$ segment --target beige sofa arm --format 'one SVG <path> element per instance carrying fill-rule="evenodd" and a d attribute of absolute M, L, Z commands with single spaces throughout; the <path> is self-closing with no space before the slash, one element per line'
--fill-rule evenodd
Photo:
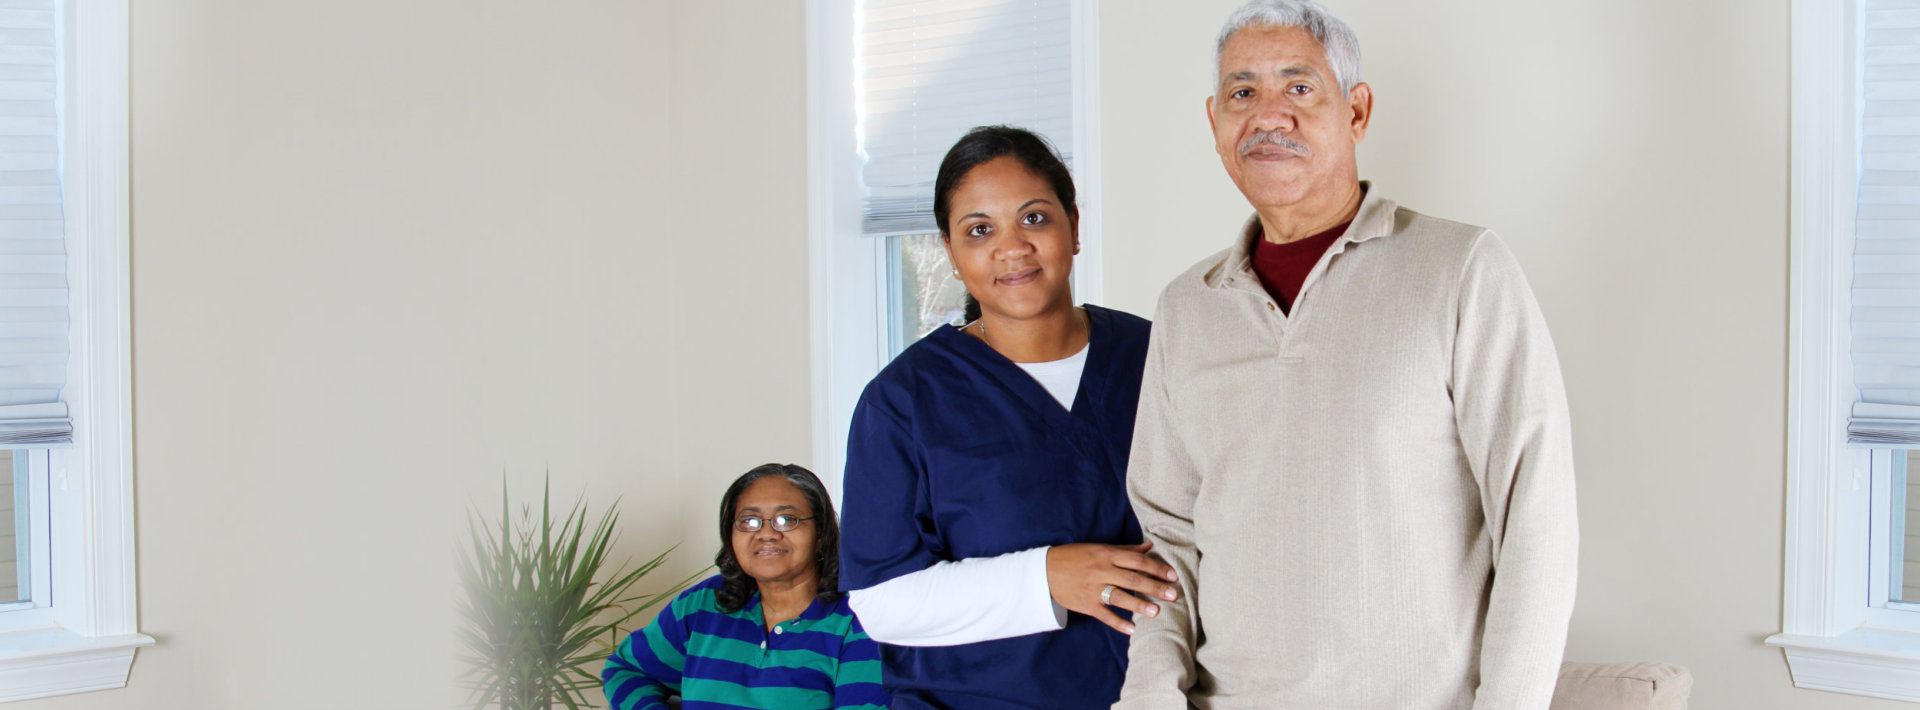
<path fill-rule="evenodd" d="M 1586 663 L 1566 662 L 1561 668 L 1550 710 L 1686 710 L 1692 685 L 1692 675 L 1684 666 L 1646 662 L 1612 663 Z"/>

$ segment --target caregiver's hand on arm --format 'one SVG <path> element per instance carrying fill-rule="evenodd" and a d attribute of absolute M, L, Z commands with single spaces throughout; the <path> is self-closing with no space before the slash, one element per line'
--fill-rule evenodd
<path fill-rule="evenodd" d="M 1121 632 L 1132 634 L 1134 625 L 1122 618 L 1101 602 L 1101 593 L 1109 584 L 1117 589 L 1108 596 L 1111 606 L 1154 617 L 1161 611 L 1152 600 L 1173 601 L 1178 593 L 1169 582 L 1177 581 L 1173 568 L 1144 554 L 1152 547 L 1150 541 L 1134 545 L 1114 545 L 1091 543 L 1080 543 L 1051 547 L 1047 555 L 1047 576 L 1052 599 L 1065 608 L 1097 619 Z"/>

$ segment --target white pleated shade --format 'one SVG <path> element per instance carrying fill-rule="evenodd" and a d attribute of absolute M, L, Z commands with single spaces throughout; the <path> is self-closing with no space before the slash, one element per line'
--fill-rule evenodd
<path fill-rule="evenodd" d="M 60 400 L 66 377 L 69 348 L 68 288 L 59 166 L 55 16 L 54 0 L 0 0 L 0 448 L 55 444 L 71 439 L 67 407 Z"/>
<path fill-rule="evenodd" d="M 856 98 L 863 198 L 862 234 L 873 237 L 937 232 L 932 216 L 933 186 L 939 163 L 955 141 L 974 126 L 1002 124 L 1021 126 L 1047 137 L 1071 166 L 1072 126 L 1072 46 L 1070 6 L 1066 0 L 861 0 L 856 11 Z"/>

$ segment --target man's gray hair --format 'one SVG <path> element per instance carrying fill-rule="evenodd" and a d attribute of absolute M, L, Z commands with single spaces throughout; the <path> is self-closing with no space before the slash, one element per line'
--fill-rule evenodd
<path fill-rule="evenodd" d="M 1350 28 L 1327 8 L 1312 0 L 1250 0 L 1229 16 L 1219 36 L 1215 57 L 1215 93 L 1219 90 L 1219 66 L 1221 55 L 1228 40 L 1235 32 L 1250 26 L 1296 27 L 1305 31 L 1321 44 L 1344 94 L 1348 94 L 1360 81 L 1360 54 L 1358 40 Z"/>

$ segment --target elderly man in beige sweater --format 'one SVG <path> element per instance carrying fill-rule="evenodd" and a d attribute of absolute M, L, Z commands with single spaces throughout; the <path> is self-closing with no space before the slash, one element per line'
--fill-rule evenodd
<path fill-rule="evenodd" d="M 1404 710 L 1546 708 L 1552 696 L 1574 598 L 1578 536 L 1568 412 L 1558 362 L 1545 323 L 1515 258 L 1491 231 L 1402 209 L 1358 179 L 1354 147 L 1367 133 L 1372 89 L 1358 80 L 1358 44 L 1347 27 L 1323 7 L 1305 0 L 1254 0 L 1229 18 L 1218 47 L 1218 83 L 1207 104 L 1218 154 L 1256 213 L 1227 249 L 1198 263 L 1164 289 L 1153 329 L 1128 475 L 1131 498 L 1153 550 L 1177 571 L 1181 594 L 1156 616 L 1139 615 L 1119 709 L 1267 708 Z"/>

